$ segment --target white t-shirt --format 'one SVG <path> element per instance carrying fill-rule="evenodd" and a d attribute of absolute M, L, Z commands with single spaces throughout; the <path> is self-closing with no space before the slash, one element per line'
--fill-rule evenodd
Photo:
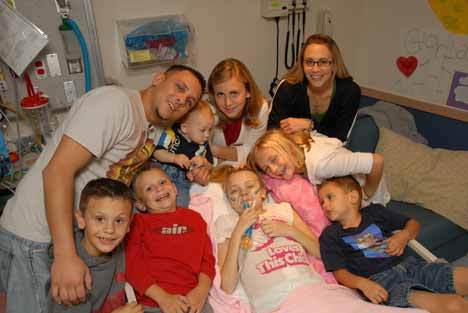
<path fill-rule="evenodd" d="M 268 102 L 264 101 L 260 110 L 258 119 L 260 123 L 256 128 L 250 127 L 245 124 L 245 119 L 243 120 L 242 125 L 238 139 L 231 145 L 236 148 L 238 160 L 237 162 L 226 162 L 222 164 L 245 162 L 248 154 L 258 138 L 266 132 L 268 121 L 269 114 L 271 110 L 271 107 Z M 223 131 L 220 127 L 214 127 L 213 134 L 212 143 L 222 146 L 227 146 L 226 143 Z M 216 124 L 219 119 L 216 115 Z"/>
<path fill-rule="evenodd" d="M 310 182 L 316 185 L 321 183 L 328 178 L 352 175 L 357 179 L 362 187 L 365 182 L 364 174 L 369 174 L 372 168 L 373 162 L 373 158 L 371 153 L 352 152 L 344 147 L 342 142 L 335 138 L 331 138 L 315 132 L 312 135 L 314 142 L 312 142 L 309 151 L 305 151 L 305 163 L 307 171 L 307 175 Z M 379 203 L 385 206 L 390 200 L 390 196 L 385 183 L 384 177 L 382 177 L 377 190 L 371 198 L 363 202 L 364 206 L 370 203 Z"/>
<path fill-rule="evenodd" d="M 113 86 L 108 86 L 95 89 L 79 98 L 73 105 L 64 120 L 46 146 L 38 159 L 18 185 L 14 197 L 9 200 L 0 219 L 0 225 L 7 230 L 21 237 L 38 242 L 50 242 L 51 239 L 45 211 L 42 172 L 54 153 L 64 133 L 92 153 L 95 158 L 75 177 L 74 209 L 78 208 L 79 196 L 81 191 L 87 182 L 98 177 L 107 177 L 130 183 L 132 171 L 149 158 L 153 149 L 152 141 L 147 139 L 148 123 L 145 116 L 140 94 L 136 91 Z"/>
<path fill-rule="evenodd" d="M 280 305 L 285 298 L 296 288 L 307 284 L 323 282 L 322 278 L 310 268 L 304 248 L 296 241 L 287 237 L 276 237 L 272 238 L 265 234 L 259 224 L 255 224 L 252 233 L 252 246 L 246 254 L 240 254 L 240 258 L 245 258 L 239 261 L 240 267 L 240 280 L 245 291 L 249 298 L 251 304 L 257 313 L 269 312 Z M 265 212 L 259 216 L 259 223 L 266 219 L 284 222 L 290 225 L 293 223 L 293 212 L 291 207 L 288 203 L 272 204 L 264 204 Z M 216 235 L 221 243 L 224 236 L 230 237 L 229 228 L 231 233 L 237 222 L 233 213 L 220 217 L 216 223 Z"/>

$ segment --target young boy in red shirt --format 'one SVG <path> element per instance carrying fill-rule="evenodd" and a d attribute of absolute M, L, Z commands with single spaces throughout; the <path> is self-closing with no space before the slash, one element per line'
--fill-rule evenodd
<path fill-rule="evenodd" d="M 213 255 L 211 242 L 207 232 L 207 225 L 201 216 L 196 212 L 189 209 L 176 206 L 177 188 L 162 169 L 154 167 L 145 167 L 135 177 L 132 184 L 137 200 L 136 205 L 139 210 L 145 212 L 134 215 L 126 246 L 127 279 L 135 289 L 138 302 L 143 304 L 146 312 L 157 312 L 161 310 L 165 313 L 188 312 L 194 313 L 203 312 L 209 312 L 210 308 L 205 302 L 215 273 L 215 260 Z"/>

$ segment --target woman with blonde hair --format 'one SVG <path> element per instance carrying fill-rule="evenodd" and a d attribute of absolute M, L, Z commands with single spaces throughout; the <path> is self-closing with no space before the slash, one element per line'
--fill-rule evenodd
<path fill-rule="evenodd" d="M 298 62 L 284 77 L 280 83 L 273 99 L 272 111 L 269 117 L 268 128 L 280 128 L 288 134 L 303 130 L 315 130 L 330 137 L 337 138 L 344 142 L 347 138 L 358 109 L 361 93 L 360 87 L 353 81 L 345 66 L 342 55 L 335 41 L 329 35 L 315 34 L 309 37 L 302 48 Z"/>
<path fill-rule="evenodd" d="M 224 161 L 228 161 L 245 162 L 248 153 L 255 142 L 266 130 L 269 112 L 271 108 L 263 96 L 250 72 L 242 62 L 236 59 L 230 58 L 222 61 L 215 66 L 210 75 L 208 82 L 208 90 L 211 100 L 215 107 L 217 112 L 217 120 L 212 139 L 211 148 L 213 155 L 218 159 L 218 163 Z"/>

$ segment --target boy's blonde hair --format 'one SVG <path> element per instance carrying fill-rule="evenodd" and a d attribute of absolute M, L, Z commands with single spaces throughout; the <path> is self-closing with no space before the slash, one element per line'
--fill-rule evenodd
<path fill-rule="evenodd" d="M 148 161 L 137 170 L 133 175 L 132 180 L 130 185 L 131 189 L 133 192 L 134 197 L 137 201 L 139 199 L 136 188 L 136 184 L 139 177 L 145 173 L 153 170 L 157 170 L 163 174 L 172 182 L 170 178 L 162 168 L 156 163 L 150 162 Z"/>
<path fill-rule="evenodd" d="M 358 193 L 359 197 L 357 201 L 359 208 L 362 200 L 362 188 L 355 178 L 353 176 L 347 175 L 349 176 L 340 177 L 336 177 L 330 178 L 320 184 L 318 187 L 319 190 L 325 186 L 332 183 L 336 184 L 337 186 L 347 193 L 354 191 Z"/>
<path fill-rule="evenodd" d="M 280 129 L 274 129 L 268 131 L 258 139 L 252 148 L 247 158 L 247 162 L 248 166 L 258 173 L 263 173 L 263 170 L 258 167 L 257 162 L 257 156 L 260 149 L 270 148 L 283 155 L 289 157 L 293 162 L 297 172 L 302 173 L 305 169 L 305 157 L 304 148 L 307 152 L 310 148 L 310 143 L 312 139 L 310 136 L 309 132 L 298 132 L 291 135 L 288 135 Z"/>
<path fill-rule="evenodd" d="M 219 126 L 223 129 L 225 124 L 229 121 L 228 117 L 223 114 L 223 112 L 218 109 L 214 97 L 214 85 L 223 83 L 235 77 L 241 81 L 245 86 L 246 90 L 250 93 L 250 98 L 248 98 L 242 115 L 247 126 L 254 128 L 260 126 L 259 114 L 263 104 L 264 98 L 253 77 L 245 65 L 239 60 L 233 58 L 229 58 L 218 63 L 212 71 L 208 80 L 208 92 L 214 105 L 220 116 L 220 121 Z"/>
<path fill-rule="evenodd" d="M 180 119 L 179 119 L 178 123 L 182 124 L 182 123 L 186 122 L 189 117 L 190 116 L 194 113 L 206 113 L 214 117 L 214 114 L 208 102 L 204 100 L 199 100 L 195 106 L 186 114 Z"/>
<path fill-rule="evenodd" d="M 295 64 L 292 69 L 285 74 L 283 78 L 292 84 L 296 84 L 304 81 L 305 76 L 303 67 L 304 57 L 304 52 L 307 47 L 312 44 L 317 44 L 324 45 L 328 48 L 332 55 L 332 60 L 336 70 L 336 76 L 340 78 L 352 78 L 347 69 L 344 62 L 343 58 L 336 42 L 329 36 L 322 34 L 314 34 L 307 39 L 300 52 L 298 61 Z"/>

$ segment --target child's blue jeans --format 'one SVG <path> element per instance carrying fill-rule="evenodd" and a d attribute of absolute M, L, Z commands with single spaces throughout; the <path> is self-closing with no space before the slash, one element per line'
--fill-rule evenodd
<path fill-rule="evenodd" d="M 36 312 L 45 313 L 49 312 L 50 304 L 49 290 L 50 288 L 50 260 L 48 252 L 50 244 L 31 241 L 17 236 L 0 227 L 0 294 L 6 294 L 6 312 L 11 313 L 15 313 Z"/>
<path fill-rule="evenodd" d="M 453 269 L 449 263 L 429 263 L 411 256 L 400 263 L 389 269 L 371 276 L 370 279 L 376 282 L 386 289 L 389 295 L 387 304 L 391 306 L 402 307 L 412 307 L 408 300 L 411 290 L 421 290 L 439 293 L 446 293 L 455 294 L 453 274 Z"/>

